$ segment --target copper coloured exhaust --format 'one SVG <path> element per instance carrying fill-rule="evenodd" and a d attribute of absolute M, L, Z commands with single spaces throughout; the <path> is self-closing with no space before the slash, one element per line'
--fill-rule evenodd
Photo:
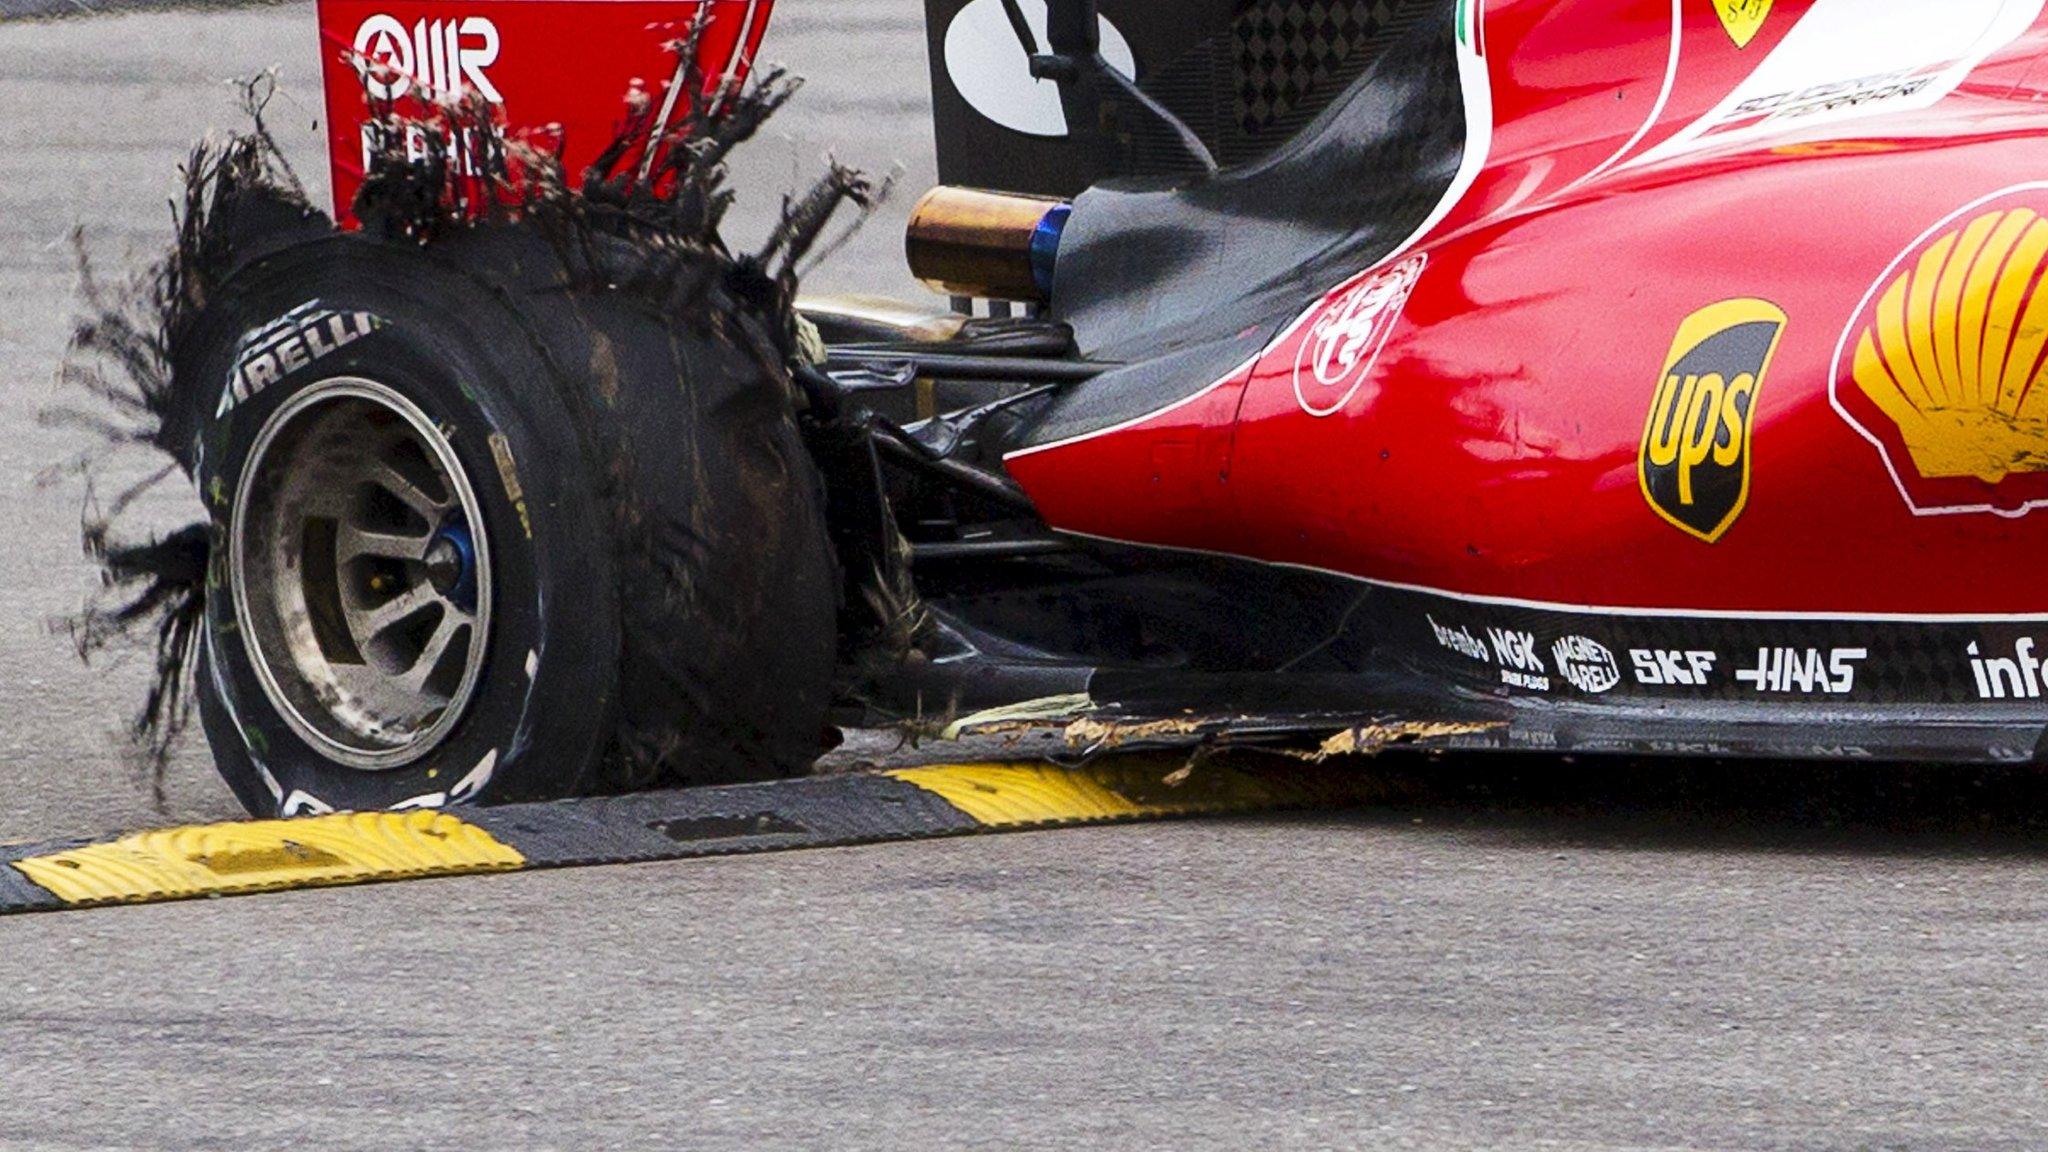
<path fill-rule="evenodd" d="M 1032 302 L 1048 300 L 1060 236 L 1070 209 L 1066 202 L 1054 199 L 942 186 L 926 194 L 914 208 L 907 232 L 907 256 L 912 273 L 934 290 L 955 296 Z"/>

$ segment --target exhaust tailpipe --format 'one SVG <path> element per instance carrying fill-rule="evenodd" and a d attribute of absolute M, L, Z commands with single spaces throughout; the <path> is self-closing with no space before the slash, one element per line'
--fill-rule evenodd
<path fill-rule="evenodd" d="M 914 208 L 907 233 L 907 257 L 912 274 L 936 291 L 955 296 L 1042 303 L 1050 298 L 1059 241 L 1070 212 L 1070 204 L 1054 199 L 942 186 L 926 194 Z"/>

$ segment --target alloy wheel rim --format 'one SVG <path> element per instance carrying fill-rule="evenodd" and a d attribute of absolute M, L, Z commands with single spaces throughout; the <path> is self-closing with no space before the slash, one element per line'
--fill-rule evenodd
<path fill-rule="evenodd" d="M 252 446 L 234 500 L 229 573 L 237 621 L 248 655 L 271 705 L 301 739 L 332 760 L 363 770 L 390 770 L 414 762 L 444 741 L 472 703 L 482 672 L 491 619 L 490 554 L 479 500 L 447 436 L 417 405 L 390 387 L 362 377 L 335 377 L 302 389 L 268 418 Z"/>

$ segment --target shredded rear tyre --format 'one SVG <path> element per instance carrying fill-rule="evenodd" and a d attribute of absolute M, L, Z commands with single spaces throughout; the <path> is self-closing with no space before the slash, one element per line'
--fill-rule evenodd
<path fill-rule="evenodd" d="M 712 285 L 686 321 L 663 315 L 635 296 L 592 288 L 529 230 L 485 226 L 427 249 L 339 235 L 288 248 L 241 269 L 212 299 L 178 372 L 231 383 L 200 421 L 196 478 L 209 499 L 215 579 L 208 582 L 201 712 L 223 774 L 252 811 L 297 812 L 542 798 L 668 780 L 692 783 L 762 778 L 803 771 L 819 751 L 833 668 L 837 582 L 824 527 L 819 482 L 795 429 L 790 386 L 754 316 Z"/>
<path fill-rule="evenodd" d="M 124 641 L 154 641 L 158 679 L 133 727 L 161 769 L 195 698 L 223 773 L 252 811 L 296 812 L 537 798 L 671 781 L 723 783 L 805 769 L 825 742 L 840 594 L 818 475 L 795 425 L 796 273 L 840 205 L 872 206 L 878 192 L 837 164 L 810 194 L 785 200 L 782 220 L 756 255 L 735 255 L 723 240 L 725 158 L 788 99 L 797 84 L 773 69 L 741 85 L 713 85 L 697 64 L 708 8 L 674 45 L 688 106 L 660 123 L 633 97 L 620 135 L 572 188 L 554 154 L 501 134 L 487 101 L 421 102 L 415 119 L 373 100 L 369 171 L 352 209 L 364 232 L 345 236 L 308 202 L 262 125 L 269 86 L 259 77 L 245 92 L 254 131 L 193 150 L 171 253 L 121 291 L 104 291 L 80 256 L 87 306 L 65 375 L 106 408 L 48 413 L 172 460 L 101 512 L 90 502 L 84 540 L 106 583 L 70 625 L 82 658 Z M 211 519 L 161 539 L 128 540 L 114 522 L 144 488 L 180 470 L 197 483 Z"/>

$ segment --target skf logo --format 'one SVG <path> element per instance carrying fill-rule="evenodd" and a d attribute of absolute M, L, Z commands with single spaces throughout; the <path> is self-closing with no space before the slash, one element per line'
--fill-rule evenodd
<path fill-rule="evenodd" d="M 1836 407 L 1855 428 L 1875 444 L 1908 505 L 1918 514 L 1987 511 L 2014 516 L 2048 502 L 2048 286 L 2038 280 L 2048 264 L 2048 189 L 2033 187 L 2000 194 L 1957 213 L 1896 260 L 1876 283 L 1838 349 L 1831 387 Z"/>
<path fill-rule="evenodd" d="M 1760 30 L 1767 19 L 1773 4 L 1773 0 L 1713 0 L 1714 6 L 1726 31 L 1738 49 L 1746 48 Z"/>
<path fill-rule="evenodd" d="M 372 97 L 394 100 L 406 94 L 417 82 L 428 96 L 455 98 L 472 89 L 492 103 L 503 103 L 503 97 L 484 72 L 500 55 L 500 37 L 493 21 L 480 16 L 443 20 L 416 20 L 410 31 L 392 15 L 380 14 L 369 16 L 359 27 L 353 43 L 357 66 Z"/>
<path fill-rule="evenodd" d="M 1298 348 L 1294 373 L 1294 387 L 1299 404 L 1312 416 L 1330 416 L 1345 407 L 1370 375 L 1426 266 L 1427 255 L 1417 254 L 1388 269 L 1362 279 L 1326 300 Z"/>
<path fill-rule="evenodd" d="M 1719 655 L 1712 651 L 1684 650 L 1632 649 L 1630 655 L 1637 682 L 1645 686 L 1702 687 L 1709 685 Z"/>
<path fill-rule="evenodd" d="M 1713 304 L 1684 319 L 1677 333 L 1648 417 L 1639 454 L 1639 478 L 1643 494 L 1651 507 L 1670 523 L 1708 543 L 1716 542 L 1743 512 L 1749 494 L 1751 445 L 1757 398 L 1788 318 L 1778 306 L 1758 299 L 1736 299 Z"/>

